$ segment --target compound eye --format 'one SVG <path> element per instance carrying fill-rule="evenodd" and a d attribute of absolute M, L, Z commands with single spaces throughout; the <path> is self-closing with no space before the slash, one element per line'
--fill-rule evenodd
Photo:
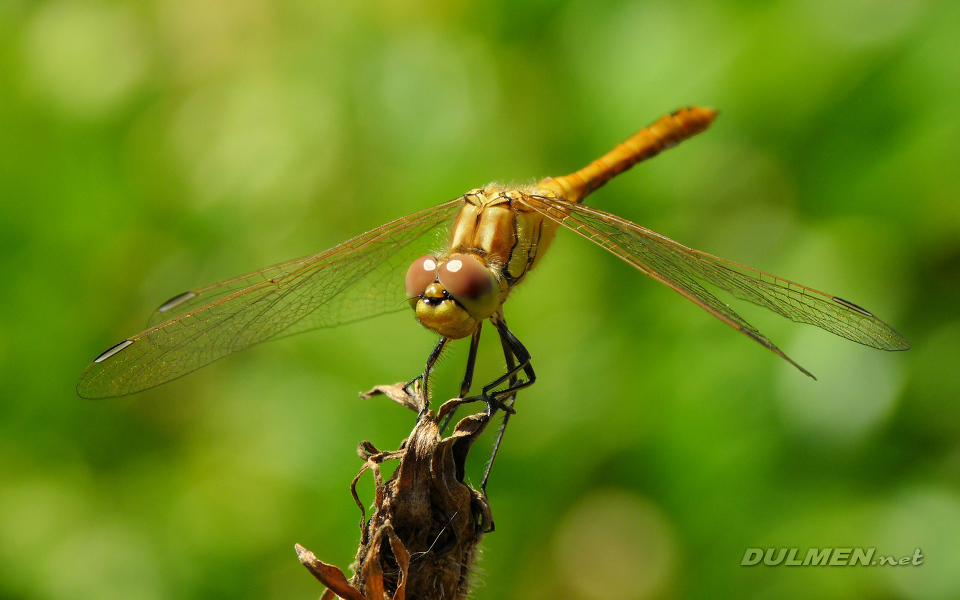
<path fill-rule="evenodd" d="M 437 259 L 431 255 L 425 255 L 416 259 L 409 268 L 405 280 L 405 289 L 407 297 L 412 299 L 421 296 L 428 285 L 436 281 L 438 268 Z"/>
<path fill-rule="evenodd" d="M 499 304 L 499 291 L 497 282 L 490 270 L 472 255 L 454 254 L 439 268 L 439 281 L 446 291 L 467 308 L 472 315 L 479 320 L 487 317 L 495 311 Z"/>

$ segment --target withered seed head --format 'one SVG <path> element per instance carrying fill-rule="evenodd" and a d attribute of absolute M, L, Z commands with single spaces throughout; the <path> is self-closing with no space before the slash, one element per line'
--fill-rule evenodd
<path fill-rule="evenodd" d="M 471 446 L 487 425 L 488 417 L 482 413 L 463 418 L 449 437 L 441 438 L 438 421 L 462 400 L 455 399 L 444 404 L 437 413 L 429 410 L 420 418 L 413 431 L 397 451 L 380 452 L 368 442 L 361 443 L 357 453 L 366 461 L 350 488 L 359 506 L 363 509 L 355 490 L 358 479 L 367 469 L 374 472 L 376 488 L 374 511 L 365 523 L 361 518 L 361 542 L 353 568 L 355 575 L 349 582 L 339 569 L 321 562 L 311 553 L 298 545 L 297 550 L 302 562 L 328 589 L 323 598 L 357 600 L 461 599 L 466 596 L 477 547 L 483 534 L 492 527 L 492 514 L 486 497 L 463 482 L 464 465 Z M 396 459 L 400 462 L 392 477 L 384 483 L 379 466 L 382 462 Z"/>

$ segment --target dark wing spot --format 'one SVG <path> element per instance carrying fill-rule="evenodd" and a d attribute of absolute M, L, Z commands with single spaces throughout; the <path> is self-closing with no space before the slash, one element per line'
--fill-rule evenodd
<path fill-rule="evenodd" d="M 105 351 L 94 360 L 94 363 L 100 363 L 108 359 L 117 354 L 129 346 L 133 344 L 133 340 L 124 340 Z"/>
<path fill-rule="evenodd" d="M 872 313 L 853 303 L 838 297 L 831 298 L 836 302 L 863 314 L 870 317 L 875 317 Z"/>
<path fill-rule="evenodd" d="M 196 297 L 197 294 L 191 291 L 188 291 L 180 294 L 164 302 L 157 310 L 159 312 L 166 312 L 172 309 L 186 301 Z"/>

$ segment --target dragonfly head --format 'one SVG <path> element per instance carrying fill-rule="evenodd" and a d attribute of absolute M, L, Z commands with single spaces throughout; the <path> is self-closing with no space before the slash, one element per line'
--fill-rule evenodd
<path fill-rule="evenodd" d="M 481 322 L 495 313 L 500 304 L 500 290 L 494 273 L 476 257 L 468 254 L 453 254 L 442 262 L 429 254 L 416 259 L 408 270 L 405 283 L 407 295 L 419 321 L 427 327 L 451 339 L 463 338 L 473 333 Z"/>

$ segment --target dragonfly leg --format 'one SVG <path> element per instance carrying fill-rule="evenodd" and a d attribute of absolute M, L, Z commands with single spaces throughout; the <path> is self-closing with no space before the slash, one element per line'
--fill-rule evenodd
<path fill-rule="evenodd" d="M 481 483 L 481 492 L 486 496 L 486 489 L 495 459 L 504 435 L 511 414 L 506 412 L 499 428 L 491 455 L 486 466 Z M 501 334 L 501 342 L 504 353 L 505 361 L 508 371 L 514 373 L 509 380 L 509 387 L 515 386 L 517 382 L 516 369 L 514 358 L 514 353 Z M 508 399 L 511 409 L 516 396 L 515 394 Z"/>
<path fill-rule="evenodd" d="M 417 421 L 425 414 L 429 407 L 430 399 L 428 385 L 429 375 L 438 360 L 449 340 L 447 337 L 441 337 L 436 345 L 428 357 L 423 374 L 416 377 L 406 384 L 404 388 L 407 393 L 412 395 L 412 386 L 418 379 L 422 381 L 423 405 Z"/>
<path fill-rule="evenodd" d="M 460 391 L 460 397 L 465 398 L 469 392 L 473 379 L 478 348 L 482 326 L 482 321 L 473 334 L 471 341 L 466 368 Z M 458 407 L 454 407 L 446 417 L 440 427 L 440 434 L 444 432 L 454 417 Z"/>
<path fill-rule="evenodd" d="M 482 321 L 478 325 L 471 339 L 471 343 L 468 356 L 467 364 L 464 377 L 462 381 L 460 392 L 460 397 L 466 397 L 472 384 L 474 373 L 476 360 L 480 338 L 482 327 Z"/>
<path fill-rule="evenodd" d="M 508 328 L 505 322 L 502 318 L 494 322 L 500 336 L 507 362 L 508 370 L 506 374 L 484 387 L 482 391 L 483 397 L 493 400 L 492 404 L 488 400 L 491 409 L 503 404 L 500 400 L 514 396 L 516 392 L 532 385 L 536 380 L 536 376 L 531 364 L 531 356 L 524 346 Z M 494 390 L 500 385 L 510 380 L 508 387 L 502 390 Z M 527 379 L 519 381 L 515 378 L 522 370 Z M 514 356 L 519 364 L 512 363 Z"/>
<path fill-rule="evenodd" d="M 510 380 L 507 389 L 500 392 L 494 392 L 495 396 L 503 397 L 502 394 L 508 394 L 504 403 L 505 414 L 497 435 L 492 452 L 481 483 L 481 492 L 485 495 L 491 471 L 511 415 L 515 412 L 512 408 L 518 391 L 533 384 L 537 379 L 530 363 L 531 357 L 525 347 L 507 327 L 502 319 L 495 322 L 500 336 L 508 372 L 505 377 L 484 388 L 484 396 L 488 396 L 488 390 L 493 389 L 505 380 Z M 522 369 L 527 377 L 527 381 L 519 382 L 517 375 Z M 496 411 L 496 405 L 491 406 L 488 402 L 488 411 Z M 514 363 L 515 357 L 520 364 Z"/>

